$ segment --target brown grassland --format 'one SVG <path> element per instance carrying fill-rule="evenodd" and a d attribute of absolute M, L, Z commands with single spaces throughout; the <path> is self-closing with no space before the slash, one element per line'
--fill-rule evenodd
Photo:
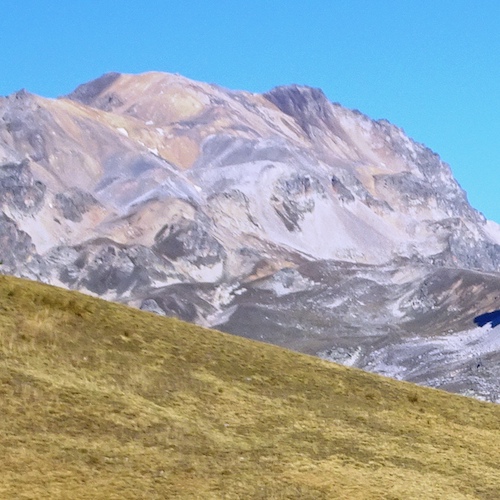
<path fill-rule="evenodd" d="M 233 499 L 500 499 L 500 407 L 351 369 L 265 344 L 261 344 L 41 284 L 0 275 L 0 499 L 161 499 L 168 498 Z"/>

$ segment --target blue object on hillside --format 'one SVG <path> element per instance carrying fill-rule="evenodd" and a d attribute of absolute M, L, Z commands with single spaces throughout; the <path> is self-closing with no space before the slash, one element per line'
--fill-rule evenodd
<path fill-rule="evenodd" d="M 496 310 L 491 312 L 485 313 L 475 317 L 474 319 L 474 323 L 481 327 L 490 322 L 493 328 L 500 324 L 500 310 Z"/>

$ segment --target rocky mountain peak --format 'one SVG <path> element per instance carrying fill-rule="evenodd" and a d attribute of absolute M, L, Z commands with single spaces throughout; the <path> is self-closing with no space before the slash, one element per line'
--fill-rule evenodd
<path fill-rule="evenodd" d="M 79 86 L 71 93 L 66 96 L 69 99 L 77 101 L 83 104 L 92 106 L 103 93 L 120 77 L 120 73 L 112 72 L 105 74 L 98 78 L 87 83 L 85 83 Z"/>
<path fill-rule="evenodd" d="M 330 102 L 320 89 L 294 85 L 275 88 L 264 95 L 232 91 L 175 75 L 152 73 L 137 75 L 109 73 L 78 88 L 63 99 L 46 99 L 24 93 L 0 100 L 0 241 L 5 253 L 2 271 L 88 292 L 158 313 L 170 315 L 354 365 L 404 377 L 403 365 L 421 381 L 463 392 L 470 386 L 480 395 L 492 398 L 492 385 L 484 378 L 471 378 L 472 359 L 455 354 L 442 357 L 440 365 L 453 367 L 456 379 L 422 373 L 411 357 L 432 348 L 431 338 L 438 335 L 444 344 L 449 334 L 474 328 L 473 315 L 495 309 L 500 281 L 500 229 L 472 208 L 449 168 L 434 152 L 407 137 L 400 128 Z M 485 355 L 495 358 L 500 350 L 492 343 L 483 345 Z M 464 336 L 472 342 L 478 336 Z"/>
<path fill-rule="evenodd" d="M 15 100 L 19 100 L 24 101 L 33 97 L 33 94 L 32 94 L 25 89 L 23 88 L 11 95 L 10 97 Z"/>
<path fill-rule="evenodd" d="M 312 115 L 318 115 L 325 114 L 330 105 L 330 103 L 324 93 L 321 89 L 307 86 L 291 85 L 286 86 L 280 86 L 276 87 L 269 92 L 264 94 L 264 97 L 273 103 L 283 112 L 295 118 L 301 117 L 307 114 Z"/>
<path fill-rule="evenodd" d="M 334 115 L 332 112 L 332 105 L 328 100 L 326 96 L 321 89 L 306 86 L 291 85 L 287 86 L 278 86 L 263 96 L 275 105 L 284 113 L 294 118 L 308 136 L 311 138 L 313 126 L 321 128 L 322 127 L 332 128 L 336 126 Z"/>

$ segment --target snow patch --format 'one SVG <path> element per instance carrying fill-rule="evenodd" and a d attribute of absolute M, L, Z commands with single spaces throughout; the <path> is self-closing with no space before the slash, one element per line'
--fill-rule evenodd
<path fill-rule="evenodd" d="M 125 128 L 119 127 L 116 129 L 119 134 L 125 137 L 129 137 L 128 131 Z"/>

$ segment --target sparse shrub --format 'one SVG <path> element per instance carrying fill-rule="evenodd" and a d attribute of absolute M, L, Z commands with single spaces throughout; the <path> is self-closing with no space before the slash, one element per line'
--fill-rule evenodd
<path fill-rule="evenodd" d="M 412 393 L 407 395 L 408 401 L 412 403 L 417 403 L 419 401 L 419 397 L 417 393 Z"/>

